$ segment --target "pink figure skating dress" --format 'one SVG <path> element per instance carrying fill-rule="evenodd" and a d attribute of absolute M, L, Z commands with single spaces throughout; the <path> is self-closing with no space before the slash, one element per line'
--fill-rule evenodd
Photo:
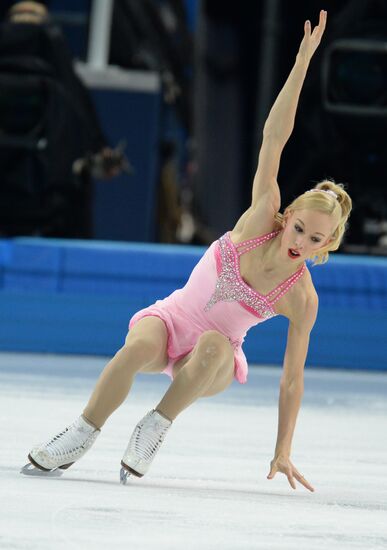
<path fill-rule="evenodd" d="M 274 303 L 282 297 L 298 280 L 305 272 L 305 264 L 296 272 L 265 296 L 252 289 L 240 276 L 239 257 L 243 254 L 277 236 L 280 230 L 234 245 L 228 232 L 211 244 L 193 270 L 185 286 L 175 291 L 163 300 L 159 300 L 150 306 L 137 312 L 130 320 L 129 329 L 141 319 L 147 316 L 156 316 L 163 320 L 168 332 L 168 351 L 169 362 L 163 372 L 172 378 L 173 364 L 178 360 L 192 351 L 200 335 L 207 330 L 217 330 L 228 338 L 234 350 L 234 376 L 241 384 L 247 381 L 248 365 L 242 346 L 246 333 L 251 327 L 277 315 L 273 308 Z"/>

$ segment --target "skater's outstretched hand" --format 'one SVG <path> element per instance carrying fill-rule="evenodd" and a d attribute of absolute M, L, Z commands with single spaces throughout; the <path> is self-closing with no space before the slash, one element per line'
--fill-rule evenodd
<path fill-rule="evenodd" d="M 300 60 L 308 64 L 319 45 L 325 29 L 327 18 L 327 12 L 323 10 L 320 11 L 319 23 L 313 30 L 311 33 L 311 23 L 308 19 L 304 25 L 304 36 L 299 48 L 298 57 Z"/>
<path fill-rule="evenodd" d="M 296 468 L 292 463 L 289 458 L 281 457 L 276 457 L 271 461 L 270 468 L 270 472 L 266 479 L 273 479 L 277 472 L 283 473 L 287 476 L 289 483 L 293 489 L 296 489 L 296 480 L 306 488 L 312 492 L 314 492 L 314 489 L 304 477 L 300 474 Z"/>

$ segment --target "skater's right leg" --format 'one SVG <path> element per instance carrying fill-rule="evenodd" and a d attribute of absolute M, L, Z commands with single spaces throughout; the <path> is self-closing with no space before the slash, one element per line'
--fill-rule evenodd
<path fill-rule="evenodd" d="M 137 372 L 161 372 L 167 364 L 167 330 L 162 320 L 156 317 L 146 317 L 134 325 L 130 331 L 123 347 L 106 366 L 99 379 L 83 415 L 78 418 L 75 422 L 46 442 L 35 446 L 30 452 L 28 457 L 31 463 L 41 470 L 52 470 L 58 468 L 64 469 L 82 457 L 93 444 L 100 432 L 101 427 L 113 411 L 123 402 L 129 391 L 134 377 Z"/>
<path fill-rule="evenodd" d="M 131 329 L 128 334 L 124 345 L 106 366 L 101 374 L 87 405 L 83 412 L 83 417 L 90 423 L 100 429 L 108 418 L 122 403 L 128 395 L 136 373 L 140 372 L 161 372 L 168 364 L 167 346 L 168 334 L 165 324 L 159 317 L 149 316 L 138 321 Z"/>

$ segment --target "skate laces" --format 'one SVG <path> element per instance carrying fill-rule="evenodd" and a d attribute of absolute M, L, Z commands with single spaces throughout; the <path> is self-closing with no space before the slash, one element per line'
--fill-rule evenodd
<path fill-rule="evenodd" d="M 137 457 L 149 462 L 153 457 L 162 443 L 169 428 L 172 422 L 164 418 L 156 411 L 150 411 L 140 423 L 136 427 L 131 440 L 131 447 L 137 456 Z"/>
<path fill-rule="evenodd" d="M 99 432 L 99 430 L 94 429 L 80 418 L 61 432 L 55 436 L 48 442 L 44 446 L 47 452 L 53 457 L 70 457 L 79 453 L 85 450 L 93 443 Z"/>

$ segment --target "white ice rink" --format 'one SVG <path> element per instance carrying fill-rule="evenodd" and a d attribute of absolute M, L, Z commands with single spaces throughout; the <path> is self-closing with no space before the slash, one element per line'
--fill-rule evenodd
<path fill-rule="evenodd" d="M 81 411 L 105 362 L 104 358 L 66 357 L 19 354 L 0 354 L 0 408 L 1 430 L 0 481 L 0 550 L 120 549 L 131 550 L 213 550 L 265 549 L 304 550 L 387 549 L 387 375 L 306 369 L 305 393 L 293 442 L 293 462 L 316 489 L 314 494 L 299 486 L 293 491 L 281 473 L 270 481 L 266 479 L 276 438 L 278 385 L 281 369 L 265 367 L 250 368 L 248 384 L 242 386 L 236 383 L 222 395 L 197 402 L 176 420 L 148 474 L 142 479 L 130 478 L 127 487 L 119 484 L 120 460 L 134 426 L 145 413 L 156 405 L 170 382 L 165 375 L 142 375 L 137 378 L 127 402 L 109 419 L 95 445 L 85 457 L 57 479 L 25 477 L 19 473 L 32 444 L 47 439 L 73 421 Z"/>

